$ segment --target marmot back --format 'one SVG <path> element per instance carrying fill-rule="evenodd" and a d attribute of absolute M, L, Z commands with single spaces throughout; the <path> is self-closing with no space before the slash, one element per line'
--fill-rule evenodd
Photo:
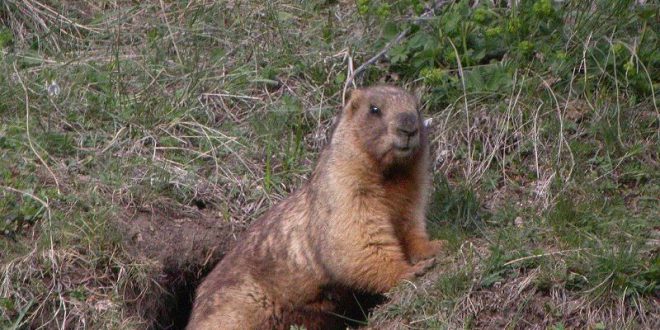
<path fill-rule="evenodd" d="M 429 241 L 425 228 L 424 216 L 430 182 L 428 144 L 416 98 L 399 88 L 388 85 L 355 90 L 341 114 L 329 144 L 322 152 L 311 178 L 300 189 L 272 208 L 252 224 L 241 240 L 220 262 L 198 288 L 188 329 L 234 329 L 285 328 L 288 322 L 299 322 L 311 329 L 320 326 L 316 320 L 292 319 L 286 314 L 294 309 L 310 311 L 309 315 L 332 311 L 333 305 L 323 301 L 323 289 L 335 286 L 375 293 L 385 293 L 403 279 L 412 279 L 432 265 L 433 257 L 441 248 L 441 241 Z"/>

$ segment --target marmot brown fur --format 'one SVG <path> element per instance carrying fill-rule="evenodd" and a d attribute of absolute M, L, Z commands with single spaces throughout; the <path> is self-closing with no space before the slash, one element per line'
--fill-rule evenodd
<path fill-rule="evenodd" d="M 330 142 L 321 153 L 318 163 L 309 181 L 293 194 L 272 208 L 252 224 L 241 240 L 220 262 L 198 288 L 188 329 L 250 329 L 280 327 L 287 310 L 303 309 L 323 311 L 328 308 L 322 298 L 324 289 L 335 285 L 375 293 L 385 293 L 402 280 L 413 278 L 428 269 L 442 245 L 442 241 L 430 241 L 425 230 L 425 210 L 430 183 L 428 144 L 416 98 L 398 87 L 379 86 L 354 90 L 336 125 Z"/>

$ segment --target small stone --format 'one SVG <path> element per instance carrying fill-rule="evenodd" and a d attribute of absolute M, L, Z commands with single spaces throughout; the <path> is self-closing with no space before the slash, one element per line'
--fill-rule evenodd
<path fill-rule="evenodd" d="M 519 216 L 515 218 L 514 223 L 516 227 L 523 227 L 524 223 L 522 217 Z"/>
<path fill-rule="evenodd" d="M 60 88 L 56 81 L 52 80 L 48 86 L 47 85 L 47 89 L 49 96 L 55 96 L 59 95 L 60 91 Z"/>

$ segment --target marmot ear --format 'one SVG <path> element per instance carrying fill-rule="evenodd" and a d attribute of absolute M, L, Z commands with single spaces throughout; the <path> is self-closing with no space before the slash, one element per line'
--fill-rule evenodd
<path fill-rule="evenodd" d="M 348 101 L 343 111 L 345 112 L 352 113 L 356 110 L 360 103 L 360 102 L 364 95 L 364 91 L 360 89 L 354 89 L 348 92 Z"/>
<path fill-rule="evenodd" d="M 411 94 L 413 95 L 418 105 L 421 105 L 421 102 L 422 98 L 425 93 L 427 88 L 423 86 L 418 86 L 413 89 Z"/>

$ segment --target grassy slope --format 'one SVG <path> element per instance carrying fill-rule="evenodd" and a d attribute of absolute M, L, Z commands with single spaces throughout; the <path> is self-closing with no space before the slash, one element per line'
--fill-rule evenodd
<path fill-rule="evenodd" d="M 385 22 L 412 15 L 375 1 L 359 15 L 353 2 L 280 1 L 266 5 L 259 1 L 168 3 L 103 2 L 89 6 L 65 1 L 47 8 L 41 2 L 9 0 L 0 5 L 0 250 L 2 269 L 0 285 L 0 325 L 41 324 L 48 326 L 137 327 L 151 322 L 137 310 L 155 287 L 152 277 L 159 265 L 129 254 L 113 221 L 125 210 L 143 207 L 204 208 L 240 229 L 259 213 L 296 187 L 309 172 L 339 103 L 349 54 L 359 64 L 383 45 L 381 37 L 400 27 Z M 658 111 L 654 93 L 658 87 L 658 54 L 639 42 L 657 43 L 657 16 L 644 19 L 620 10 L 571 6 L 561 38 L 542 40 L 531 46 L 517 39 L 501 41 L 505 51 L 485 66 L 466 42 L 449 51 L 428 55 L 409 43 L 390 51 L 391 64 L 378 64 L 368 72 L 363 84 L 392 79 L 401 84 L 426 87 L 424 112 L 434 119 L 436 190 L 429 216 L 433 235 L 450 240 L 450 252 L 437 272 L 422 280 L 417 289 L 404 285 L 392 294 L 393 302 L 379 309 L 373 318 L 374 325 L 410 323 L 417 327 L 494 326 L 540 324 L 549 326 L 650 327 L 658 322 Z M 473 10 L 455 6 L 443 9 L 442 18 L 412 31 L 431 31 L 460 14 L 479 22 Z M 507 8 L 485 12 L 514 28 L 528 22 Z M 467 24 L 455 37 L 487 33 Z M 453 28 L 442 25 L 439 36 Z M 527 32 L 543 36 L 542 29 Z M 408 65 L 421 58 L 421 66 Z"/>

